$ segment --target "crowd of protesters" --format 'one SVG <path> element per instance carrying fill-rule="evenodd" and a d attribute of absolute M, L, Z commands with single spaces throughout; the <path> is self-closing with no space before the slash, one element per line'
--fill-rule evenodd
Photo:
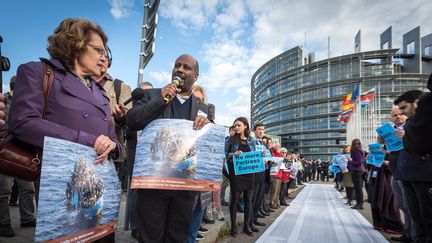
<path fill-rule="evenodd" d="M 363 187 L 366 191 L 368 197 L 367 201 L 371 204 L 372 221 L 374 229 L 401 236 L 392 236 L 391 240 L 399 242 L 432 242 L 432 165 L 431 157 L 432 147 L 427 136 L 431 135 L 432 101 L 430 93 L 424 93 L 419 90 L 411 90 L 404 93 L 394 100 L 394 106 L 389 115 L 389 120 L 395 129 L 394 135 L 403 140 L 404 147 L 398 151 L 387 151 L 385 139 L 377 136 L 377 142 L 382 145 L 380 149 L 385 154 L 384 161 L 381 165 L 368 164 L 367 159 L 371 154 L 366 152 L 359 139 L 352 140 L 351 145 L 344 148 L 341 154 L 348 154 L 347 167 L 340 168 L 340 172 L 335 178 L 337 188 L 341 191 L 346 190 L 347 205 L 351 206 L 352 202 L 356 200 L 356 205 L 350 208 L 363 210 Z M 432 89 L 432 74 L 428 82 L 428 89 Z M 415 112 L 420 109 L 420 113 Z"/>
<path fill-rule="evenodd" d="M 221 192 L 205 192 L 160 190 L 128 190 L 128 212 L 132 236 L 141 242 L 193 242 L 204 238 L 201 234 L 208 231 L 202 223 L 216 223 L 206 212 L 216 210 L 218 220 L 226 220 L 221 206 L 228 206 L 231 224 L 230 233 L 233 238 L 238 236 L 236 213 L 244 213 L 243 232 L 250 237 L 260 231 L 259 227 L 266 225 L 258 219 L 267 217 L 281 206 L 290 206 L 287 201 L 290 197 L 289 190 L 306 182 L 317 181 L 327 182 L 333 174 L 337 190 L 347 192 L 347 205 L 359 210 L 363 209 L 363 187 L 367 189 L 375 229 L 402 235 L 391 239 L 403 242 L 432 242 L 432 168 L 430 143 L 417 144 L 422 138 L 418 130 L 429 130 L 420 114 L 427 114 L 430 119 L 430 96 L 416 90 L 406 92 L 394 101 L 395 107 L 390 114 L 389 119 L 396 129 L 395 135 L 404 140 L 405 149 L 394 152 L 387 151 L 384 140 L 378 137 L 378 142 L 383 144 L 382 150 L 386 155 L 383 165 L 378 167 L 365 164 L 367 156 L 359 139 L 354 139 L 349 146 L 345 146 L 341 154 L 349 154 L 346 159 L 346 167 L 340 166 L 340 173 L 330 172 L 330 161 L 310 160 L 284 148 L 265 134 L 265 126 L 262 122 L 252 126 L 244 116 L 235 119 L 225 140 L 225 157 Z M 194 85 L 199 77 L 199 65 L 197 60 L 189 54 L 180 55 L 175 61 L 171 77 L 178 76 L 185 82 L 179 87 L 172 83 L 158 89 L 146 82 L 141 88 L 149 90 L 141 99 L 128 106 L 123 103 L 131 97 L 131 88 L 123 82 L 111 77 L 108 72 L 112 59 L 107 43 L 108 39 L 101 27 L 88 20 L 77 18 L 68 18 L 61 22 L 49 39 L 48 52 L 51 58 L 21 65 L 10 83 L 10 93 L 0 96 L 0 112 L 2 129 L 11 131 L 14 137 L 42 149 L 44 136 L 60 138 L 93 147 L 95 151 L 95 163 L 101 163 L 108 159 L 116 160 L 116 169 L 125 191 L 133 169 L 137 132 L 146 127 L 151 121 L 162 118 L 191 120 L 195 129 L 200 129 L 208 123 L 214 122 L 214 106 L 208 103 L 204 88 Z M 0 174 L 0 237 L 13 237 L 15 233 L 11 226 L 9 207 L 17 204 L 11 195 L 13 183 L 18 187 L 21 227 L 34 227 L 39 185 L 39 179 L 34 182 L 27 182 Z M 237 176 L 234 171 L 233 158 L 245 152 L 255 151 L 258 146 L 267 148 L 262 150 L 266 171 Z M 54 81 L 49 91 L 48 102 L 45 101 L 41 84 L 47 64 L 54 69 Z M 114 233 L 98 241 L 102 242 L 114 242 Z M 281 158 L 279 163 L 269 159 L 269 157 Z M 402 224 L 400 209 L 405 217 Z M 229 185 L 230 195 L 225 194 Z M 428 87 L 432 85 L 430 77 Z M 415 113 L 418 107 L 421 113 Z M 271 170 L 277 166 L 278 171 Z"/>

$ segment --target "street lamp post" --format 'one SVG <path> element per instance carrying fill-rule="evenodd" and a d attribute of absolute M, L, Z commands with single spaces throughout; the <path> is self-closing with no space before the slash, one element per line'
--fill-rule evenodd
<path fill-rule="evenodd" d="M 160 2 L 160 0 L 156 0 L 151 4 L 150 0 L 145 0 L 143 21 L 141 42 L 140 55 L 138 75 L 137 88 L 143 80 L 143 75 L 145 67 L 151 59 L 153 55 L 155 50 L 155 46 L 156 28 L 158 20 L 157 10 Z"/>
<path fill-rule="evenodd" d="M 144 69 L 153 56 L 155 50 L 156 28 L 158 20 L 157 10 L 160 2 L 160 0 L 154 0 L 152 4 L 149 0 L 145 0 L 143 21 L 142 30 L 141 42 L 140 55 L 138 75 L 137 84 L 137 88 L 143 81 L 143 77 Z M 124 226 L 124 230 L 129 230 L 129 200 L 126 201 L 126 203 Z M 130 185 L 132 175 L 128 175 L 127 197 L 129 197 Z"/>

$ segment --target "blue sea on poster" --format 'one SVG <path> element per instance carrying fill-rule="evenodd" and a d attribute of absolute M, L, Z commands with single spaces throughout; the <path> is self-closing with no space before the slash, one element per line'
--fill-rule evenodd
<path fill-rule="evenodd" d="M 40 242 L 45 241 L 80 232 L 98 225 L 101 225 L 118 220 L 121 192 L 118 178 L 112 161 L 99 165 L 93 163 L 96 155 L 93 148 L 68 141 L 49 137 L 45 137 L 41 177 L 41 181 L 39 199 L 39 203 L 35 241 Z M 99 213 L 100 217 L 91 217 L 90 214 L 94 213 L 94 208 L 86 209 L 74 209 L 71 206 L 71 201 L 67 199 L 67 194 L 68 182 L 71 182 L 72 174 L 76 165 L 79 161 L 83 161 L 81 165 L 85 166 L 88 171 L 94 171 L 94 179 L 103 185 L 103 194 L 98 203 L 103 203 L 102 207 L 98 204 Z M 86 184 L 90 181 L 86 179 Z"/>
<path fill-rule="evenodd" d="M 147 177 L 176 178 L 198 180 L 207 180 L 220 182 L 222 179 L 222 168 L 225 155 L 224 151 L 225 133 L 226 128 L 222 126 L 214 124 L 208 124 L 199 130 L 194 130 L 192 121 L 180 119 L 157 119 L 145 127 L 138 140 L 135 161 L 133 177 Z"/>

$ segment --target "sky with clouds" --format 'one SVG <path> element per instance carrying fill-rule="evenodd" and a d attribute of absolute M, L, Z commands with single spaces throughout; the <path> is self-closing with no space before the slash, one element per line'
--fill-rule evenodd
<path fill-rule="evenodd" d="M 159 17 L 155 53 L 144 73 L 144 81 L 150 81 L 157 87 L 162 87 L 170 81 L 171 71 L 175 58 L 183 53 L 189 53 L 196 57 L 200 64 L 200 77 L 198 83 L 206 88 L 209 102 L 216 105 L 216 123 L 230 126 L 237 116 L 250 116 L 250 84 L 253 73 L 261 66 L 273 57 L 296 46 L 301 45 L 316 53 L 316 61 L 327 57 L 328 36 L 331 40 L 331 56 L 353 53 L 354 37 L 360 28 L 362 35 L 362 51 L 379 49 L 379 35 L 390 26 L 393 26 L 393 47 L 400 47 L 403 34 L 420 25 L 422 36 L 432 33 L 431 17 L 432 1 L 426 0 L 344 0 L 304 0 L 300 1 L 288 0 L 161 0 L 158 13 Z M 40 57 L 46 57 L 47 38 L 63 18 L 70 17 L 81 17 L 90 19 L 101 25 L 109 38 L 109 45 L 113 53 L 114 60 L 110 72 L 115 77 L 126 81 L 132 88 L 136 88 L 144 1 L 131 0 L 57 1 L 52 0 L 36 1 L 15 0 L 3 2 L 0 9 L 0 35 L 5 39 L 1 46 L 3 55 L 11 59 L 12 66 L 10 71 L 3 73 L 3 89 L 8 91 L 8 81 L 15 72 L 19 64 L 36 60 Z"/>

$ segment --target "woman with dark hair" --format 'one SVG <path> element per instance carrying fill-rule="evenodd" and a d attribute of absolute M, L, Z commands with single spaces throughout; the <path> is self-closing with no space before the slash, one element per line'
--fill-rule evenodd
<path fill-rule="evenodd" d="M 362 149 L 361 143 L 359 139 L 353 139 L 352 141 L 350 155 L 351 153 L 351 158 L 348 159 L 348 169 L 350 173 L 351 171 L 352 176 L 352 180 L 356 197 L 356 205 L 350 208 L 355 209 L 363 209 L 363 204 L 362 175 L 365 170 L 363 162 L 365 159 L 365 153 Z"/>
<path fill-rule="evenodd" d="M 255 151 L 255 142 L 254 138 L 250 136 L 250 129 L 248 121 L 245 117 L 239 117 L 234 122 L 234 128 L 235 132 L 234 136 L 228 138 L 227 142 L 225 144 L 225 153 L 228 164 L 231 193 L 230 209 L 231 229 L 231 236 L 235 237 L 238 235 L 237 230 L 236 214 L 237 212 L 237 205 L 240 199 L 240 194 L 243 193 L 244 205 L 244 222 L 243 232 L 249 236 L 253 236 L 249 223 L 252 211 L 252 197 L 254 186 L 254 174 L 235 175 L 233 163 L 233 157 L 245 152 Z"/>
<path fill-rule="evenodd" d="M 121 146 L 116 137 L 114 124 L 111 118 L 110 102 L 102 87 L 98 85 L 92 77 L 99 76 L 107 69 L 108 64 L 106 48 L 107 38 L 100 26 L 88 20 L 79 18 L 66 18 L 60 24 L 48 38 L 48 46 L 47 50 L 51 59 L 42 59 L 38 62 L 29 62 L 18 67 L 14 98 L 10 109 L 9 128 L 15 138 L 35 146 L 38 150 L 42 149 L 45 136 L 67 140 L 94 148 L 95 154 L 95 163 L 102 163 L 109 158 L 115 159 L 120 156 Z M 46 103 L 44 99 L 43 86 L 47 67 L 52 67 L 54 79 L 48 91 Z M 40 186 L 36 180 L 35 185 L 36 189 Z M 114 234 L 112 234 L 110 240 L 114 242 Z"/>

